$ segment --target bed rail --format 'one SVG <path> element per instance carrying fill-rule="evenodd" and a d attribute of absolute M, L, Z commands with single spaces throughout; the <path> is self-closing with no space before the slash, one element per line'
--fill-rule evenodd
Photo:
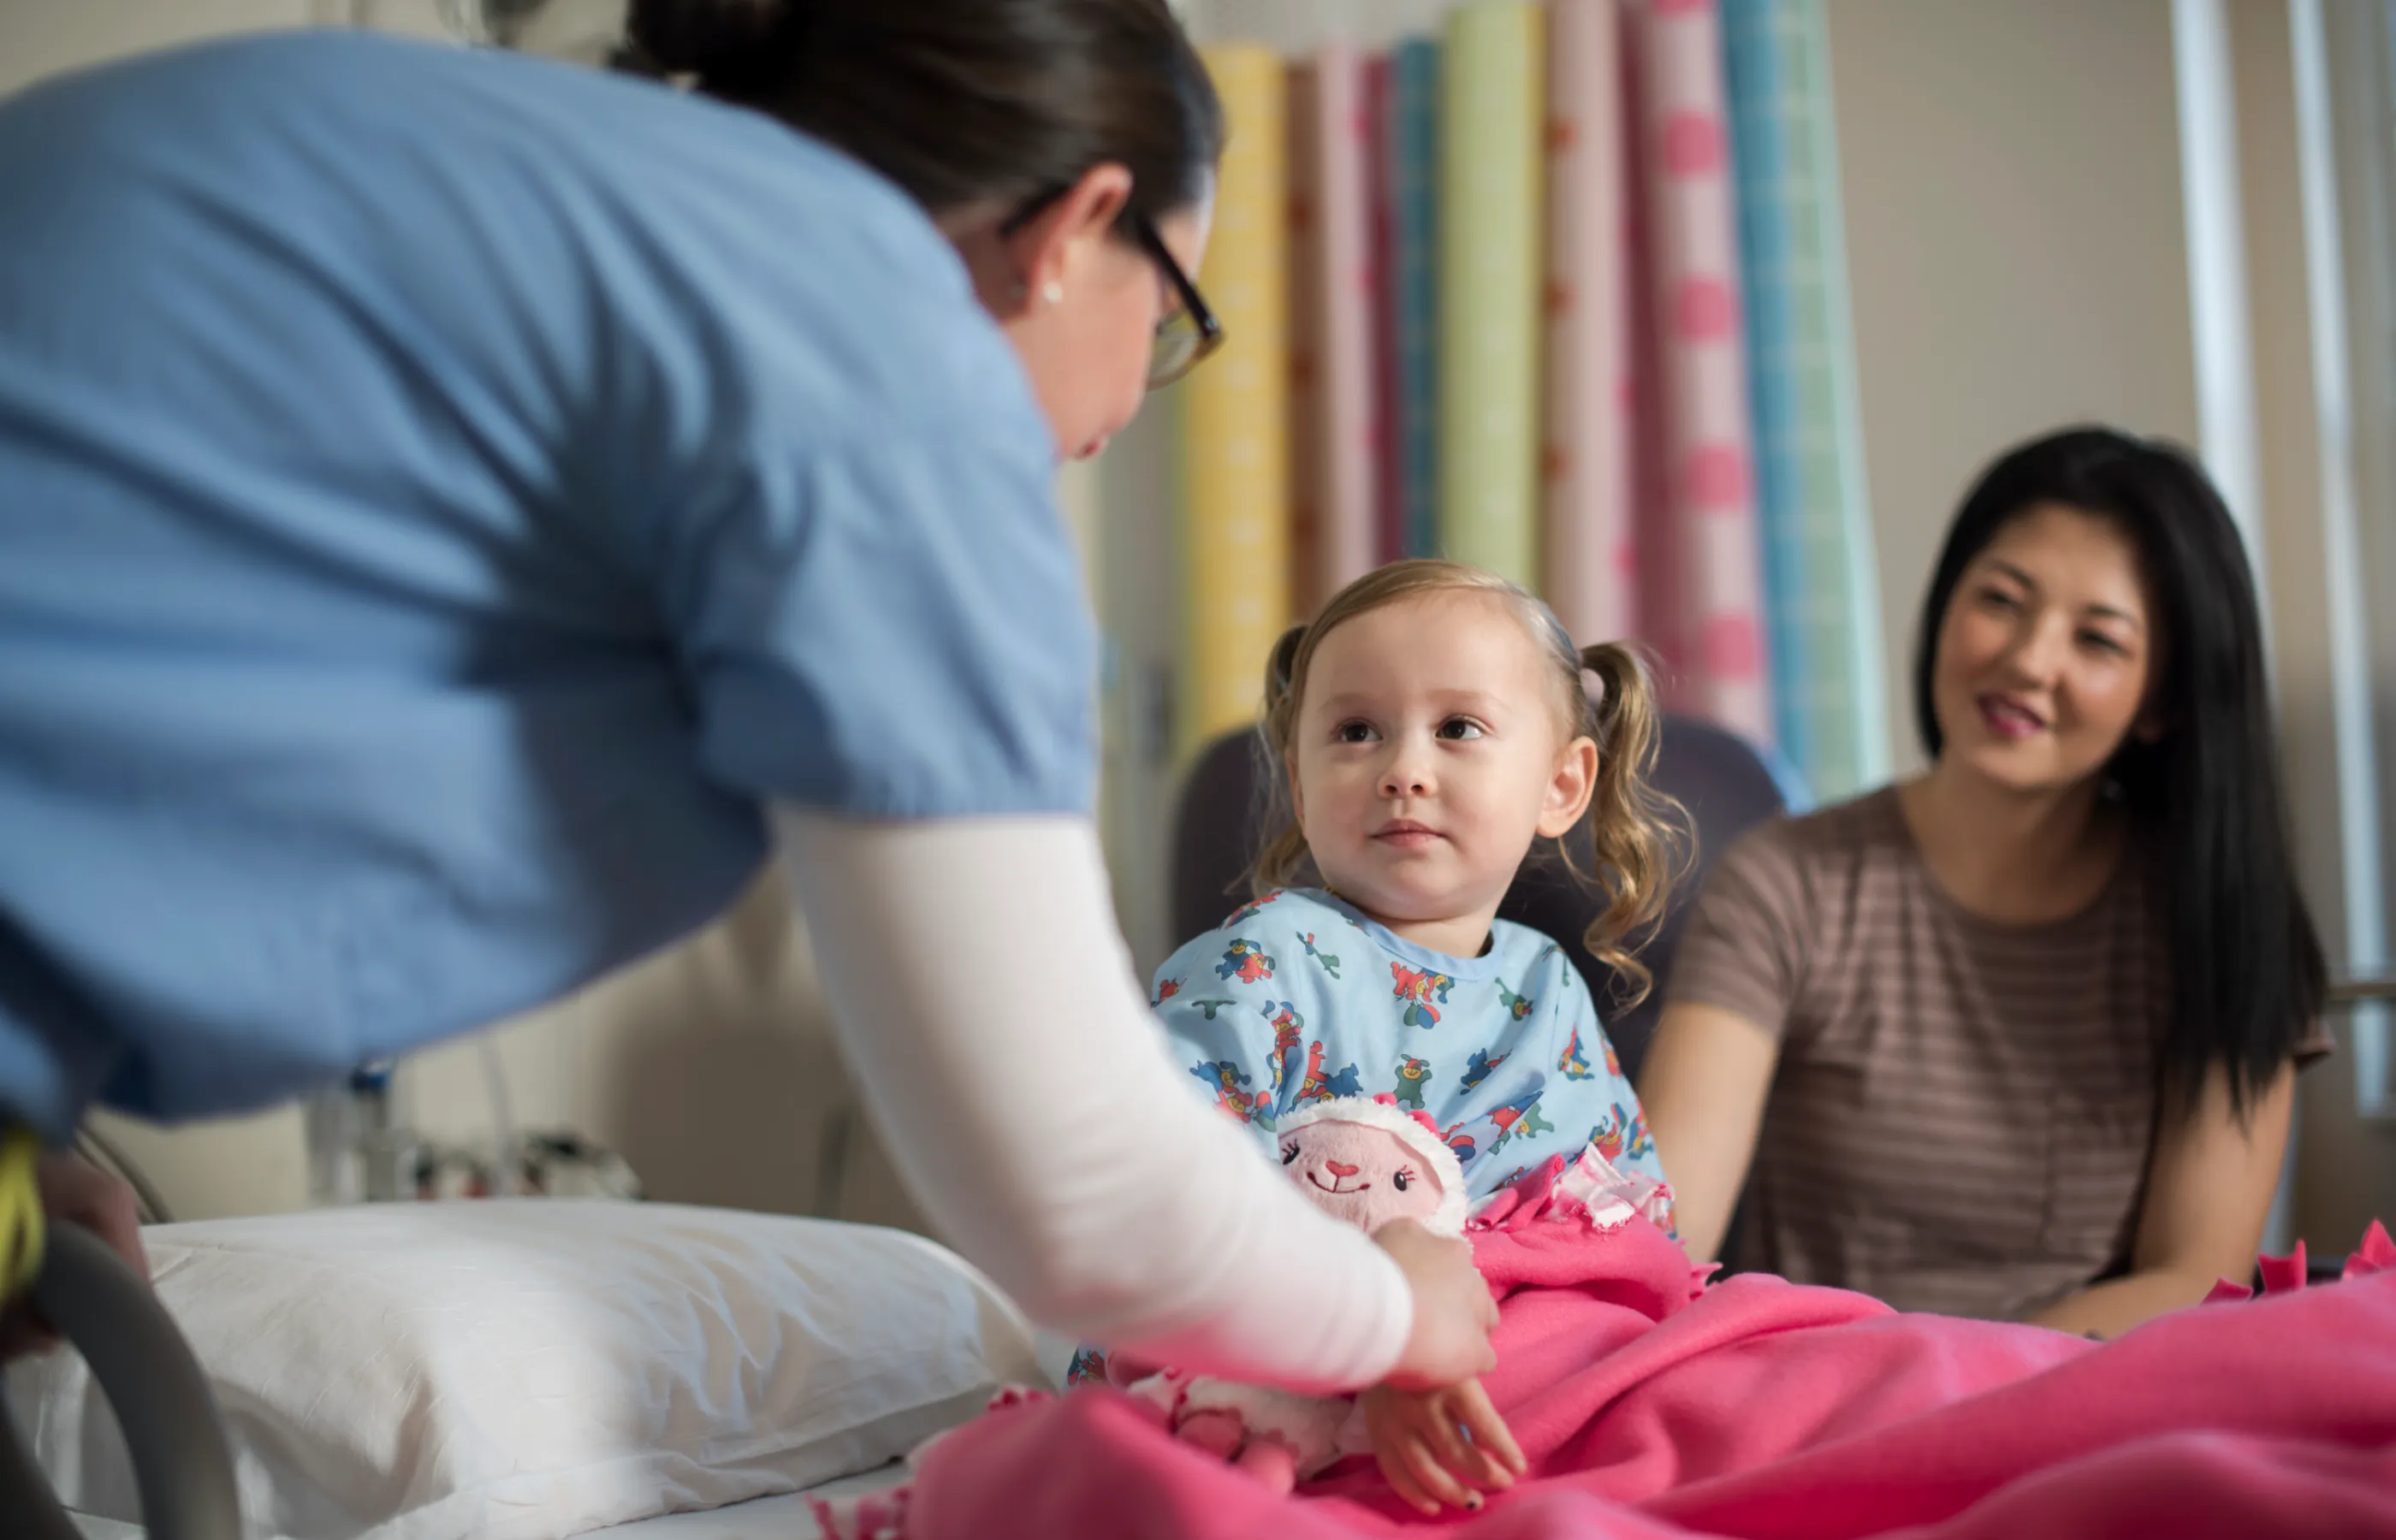
<path fill-rule="evenodd" d="M 42 1314 L 84 1358 L 117 1418 L 132 1460 L 147 1540 L 242 1540 L 242 1525 L 229 1445 L 207 1381 L 181 1334 L 151 1289 L 93 1234 L 76 1224 L 53 1224 L 32 1298 Z M 0 1441 L 0 1530 L 24 1540 L 80 1540 L 14 1425 Z M 0 1403 L 0 1424 L 9 1421 Z"/>

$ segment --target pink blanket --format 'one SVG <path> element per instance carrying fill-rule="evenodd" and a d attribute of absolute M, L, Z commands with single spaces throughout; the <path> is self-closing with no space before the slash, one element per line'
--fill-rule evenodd
<path fill-rule="evenodd" d="M 1528 1201 L 1477 1221 L 1476 1255 L 1502 1306 L 1498 1369 L 1485 1383 L 1532 1463 L 1531 1478 L 1476 1514 L 1429 1520 L 1396 1503 L 1369 1461 L 1351 1461 L 1285 1499 L 1164 1435 L 1153 1411 L 1107 1388 L 1013 1401 L 925 1451 L 913 1490 L 885 1519 L 903 1540 L 1108 1536 L 1341 1539 L 1446 1527 L 1471 1540 L 1639 1539 L 1687 1535 L 2072 1540 L 2076 1536 L 2396 1536 L 2396 1254 L 2377 1226 L 2339 1284 L 2183 1310 L 2104 1346 L 2039 1328 L 1900 1314 L 1861 1295 L 1749 1275 L 1701 1289 L 1678 1247 L 1642 1217 L 1607 1230 Z"/>

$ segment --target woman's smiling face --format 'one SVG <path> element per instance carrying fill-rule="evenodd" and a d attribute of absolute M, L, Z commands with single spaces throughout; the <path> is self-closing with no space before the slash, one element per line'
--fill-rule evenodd
<path fill-rule="evenodd" d="M 2114 522 L 2051 502 L 2033 507 L 2009 520 L 1963 571 L 1940 624 L 1933 672 L 1933 701 L 1944 743 L 1940 755 L 2015 790 L 2055 790 L 2076 785 L 2099 773 L 2132 734 L 2158 738 L 2162 728 L 2149 707 L 2150 686 L 2161 644 L 2138 550 Z"/>

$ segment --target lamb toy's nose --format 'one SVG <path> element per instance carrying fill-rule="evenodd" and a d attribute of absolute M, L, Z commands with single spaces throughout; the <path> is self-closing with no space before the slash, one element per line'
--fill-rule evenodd
<path fill-rule="evenodd" d="M 1333 1161 L 1327 1161 L 1326 1168 L 1338 1177 L 1350 1177 L 1358 1174 L 1360 1167 Z"/>

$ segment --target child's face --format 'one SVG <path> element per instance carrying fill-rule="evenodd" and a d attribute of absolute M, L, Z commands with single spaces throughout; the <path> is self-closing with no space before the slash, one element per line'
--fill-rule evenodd
<path fill-rule="evenodd" d="M 1594 747 L 1560 732 L 1551 661 L 1500 598 L 1451 591 L 1417 596 L 1348 620 L 1323 639 L 1312 657 L 1292 742 L 1294 790 L 1299 826 L 1325 882 L 1364 910 L 1390 925 L 1443 923 L 1492 914 L 1536 836 L 1562 834 L 1585 810 L 1594 775 Z"/>

